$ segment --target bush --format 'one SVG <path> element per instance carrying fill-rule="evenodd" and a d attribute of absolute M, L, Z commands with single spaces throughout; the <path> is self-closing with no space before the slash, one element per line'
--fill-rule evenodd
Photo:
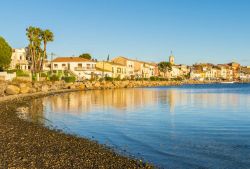
<path fill-rule="evenodd" d="M 19 77 L 29 77 L 30 76 L 29 73 L 25 72 L 21 70 L 16 70 L 16 76 Z"/>
<path fill-rule="evenodd" d="M 116 78 L 113 79 L 117 81 L 118 81 L 122 80 L 121 79 L 119 74 Z"/>
<path fill-rule="evenodd" d="M 108 77 L 108 76 L 104 78 L 106 82 L 107 81 L 113 81 L 113 78 L 112 77 Z"/>
<path fill-rule="evenodd" d="M 64 76 L 66 77 L 62 77 L 62 81 L 63 80 L 68 83 L 73 82 L 77 81 L 75 80 L 77 79 L 73 76 Z"/>
<path fill-rule="evenodd" d="M 151 76 L 150 79 L 152 81 L 159 81 L 161 79 L 159 77 L 155 76 Z"/>
<path fill-rule="evenodd" d="M 45 73 L 41 73 L 41 77 L 46 77 L 49 76 Z"/>
<path fill-rule="evenodd" d="M 53 76 L 50 76 L 49 80 L 50 78 L 50 81 L 59 81 L 60 80 L 59 76 L 55 75 L 51 75 Z"/>
<path fill-rule="evenodd" d="M 22 70 L 18 70 L 15 69 L 11 70 L 7 70 L 7 73 L 12 73 L 16 72 L 16 76 L 21 77 L 29 77 L 29 73 L 26 72 Z"/>

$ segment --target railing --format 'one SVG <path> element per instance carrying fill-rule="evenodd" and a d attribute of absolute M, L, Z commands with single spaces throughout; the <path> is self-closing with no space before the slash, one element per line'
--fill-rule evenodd
<path fill-rule="evenodd" d="M 77 71 L 82 71 L 91 70 L 95 70 L 95 68 L 89 67 L 75 67 L 74 70 Z"/>

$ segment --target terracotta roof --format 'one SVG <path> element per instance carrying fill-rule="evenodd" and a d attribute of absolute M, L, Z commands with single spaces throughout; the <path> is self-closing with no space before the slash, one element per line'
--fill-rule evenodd
<path fill-rule="evenodd" d="M 100 68 L 96 67 L 97 72 L 98 71 L 111 72 L 112 72 L 112 71 Z"/>
<path fill-rule="evenodd" d="M 51 61 L 54 62 L 96 62 L 91 60 L 78 57 L 58 57 L 53 60 Z"/>
<path fill-rule="evenodd" d="M 112 60 L 111 62 L 105 61 L 100 61 L 100 63 L 104 62 L 105 63 L 113 65 L 121 66 L 126 67 L 125 65 L 117 63 L 114 63 Z"/>
<path fill-rule="evenodd" d="M 158 65 L 156 63 L 152 63 L 138 60 L 134 59 L 127 58 L 122 56 L 119 56 L 115 58 L 114 57 L 113 61 L 117 60 L 118 58 L 122 58 L 127 60 L 141 63 L 147 64 L 155 66 Z"/>

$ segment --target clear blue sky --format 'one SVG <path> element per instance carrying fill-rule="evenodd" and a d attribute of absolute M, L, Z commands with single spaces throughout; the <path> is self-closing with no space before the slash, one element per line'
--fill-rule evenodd
<path fill-rule="evenodd" d="M 1 1 L 0 30 L 0 36 L 3 36 L 13 48 L 20 48 L 28 45 L 25 33 L 25 28 L 31 25 L 51 29 L 55 35 L 55 41 L 48 45 L 48 51 L 56 53 L 59 56 L 76 56 L 84 52 L 91 53 L 96 59 L 105 59 L 109 53 L 111 58 L 119 55 L 149 61 L 161 61 L 167 59 L 172 49 L 178 63 L 183 63 L 190 64 L 198 62 L 225 63 L 232 61 L 237 61 L 245 65 L 250 65 L 250 1 L 246 0 L 39 0 L 10 0 L 6 1 Z"/>

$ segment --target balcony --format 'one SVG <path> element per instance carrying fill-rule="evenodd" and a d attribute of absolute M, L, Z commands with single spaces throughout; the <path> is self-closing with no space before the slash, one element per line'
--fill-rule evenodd
<path fill-rule="evenodd" d="M 75 67 L 74 70 L 77 71 L 91 71 L 95 70 L 95 68 L 89 67 Z"/>

